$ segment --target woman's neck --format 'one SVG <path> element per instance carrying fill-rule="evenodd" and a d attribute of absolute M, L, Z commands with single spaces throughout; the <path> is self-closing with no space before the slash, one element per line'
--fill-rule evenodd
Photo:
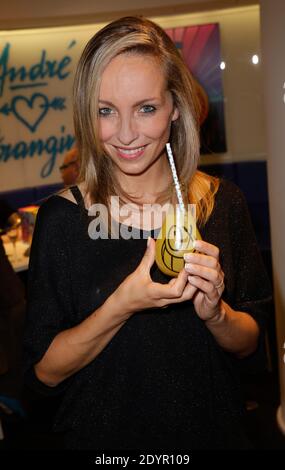
<path fill-rule="evenodd" d="M 117 172 L 118 180 L 126 196 L 124 197 L 131 201 L 135 201 L 139 204 L 153 204 L 158 202 L 161 193 L 167 190 L 172 183 L 172 175 L 167 158 L 162 157 L 150 167 L 142 174 L 136 175 L 130 175 Z"/>

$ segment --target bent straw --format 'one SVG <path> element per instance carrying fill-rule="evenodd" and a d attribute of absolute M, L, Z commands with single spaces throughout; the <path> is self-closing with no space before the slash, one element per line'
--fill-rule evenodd
<path fill-rule="evenodd" d="M 177 174 L 173 155 L 170 143 L 167 143 L 166 146 L 167 153 L 172 173 L 176 192 L 179 205 L 181 210 L 185 212 L 185 208 L 184 204 L 180 185 Z"/>

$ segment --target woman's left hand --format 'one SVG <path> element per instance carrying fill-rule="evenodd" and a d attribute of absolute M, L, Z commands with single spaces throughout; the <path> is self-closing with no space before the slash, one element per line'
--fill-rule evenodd
<path fill-rule="evenodd" d="M 220 306 L 221 297 L 225 287 L 224 284 L 224 275 L 219 262 L 219 250 L 216 246 L 201 240 L 196 240 L 195 245 L 196 252 L 184 254 L 185 264 L 185 269 L 189 275 L 188 280 L 190 284 L 198 289 L 192 300 L 196 312 L 201 319 L 205 321 L 209 320 L 217 316 L 221 313 Z"/>

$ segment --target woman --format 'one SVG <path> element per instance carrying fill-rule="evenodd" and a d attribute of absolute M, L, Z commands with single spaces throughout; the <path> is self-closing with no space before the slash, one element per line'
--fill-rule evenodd
<path fill-rule="evenodd" d="M 55 430 L 65 432 L 67 448 L 104 449 L 176 449 L 243 448 L 247 446 L 241 424 L 243 411 L 236 372 L 238 360 L 255 352 L 270 300 L 270 291 L 257 249 L 244 200 L 237 188 L 197 171 L 199 149 L 197 104 L 189 72 L 174 45 L 160 27 L 143 18 L 126 17 L 107 25 L 90 40 L 81 57 L 75 78 L 74 99 L 75 132 L 81 158 L 81 181 L 79 185 L 49 199 L 39 210 L 31 255 L 29 316 L 26 338 L 26 366 L 28 379 L 46 393 L 64 393 L 63 401 L 56 418 Z M 155 223 L 150 227 L 140 223 L 143 204 L 176 202 L 165 145 L 170 140 L 176 160 L 178 174 L 189 202 L 196 204 L 198 225 L 203 239 L 196 242 L 196 252 L 186 256 L 185 267 L 176 279 L 169 280 L 155 265 Z M 138 237 L 113 239 L 109 231 L 105 237 L 90 237 L 90 217 L 87 210 L 95 203 L 108 208 L 108 221 L 137 232 Z M 110 213 L 111 196 L 119 196 L 120 202 L 136 204 L 137 211 L 128 219 Z"/>

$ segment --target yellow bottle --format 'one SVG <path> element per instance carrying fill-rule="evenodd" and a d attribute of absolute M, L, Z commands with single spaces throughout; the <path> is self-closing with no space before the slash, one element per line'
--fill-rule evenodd
<path fill-rule="evenodd" d="M 195 215 L 191 210 L 186 210 L 178 205 L 175 207 L 171 206 L 170 210 L 166 216 L 157 239 L 156 242 L 156 263 L 160 270 L 165 274 L 172 277 L 177 277 L 179 273 L 184 267 L 184 255 L 185 253 L 194 251 L 193 242 L 197 239 L 201 239 L 201 236 L 196 226 Z"/>

